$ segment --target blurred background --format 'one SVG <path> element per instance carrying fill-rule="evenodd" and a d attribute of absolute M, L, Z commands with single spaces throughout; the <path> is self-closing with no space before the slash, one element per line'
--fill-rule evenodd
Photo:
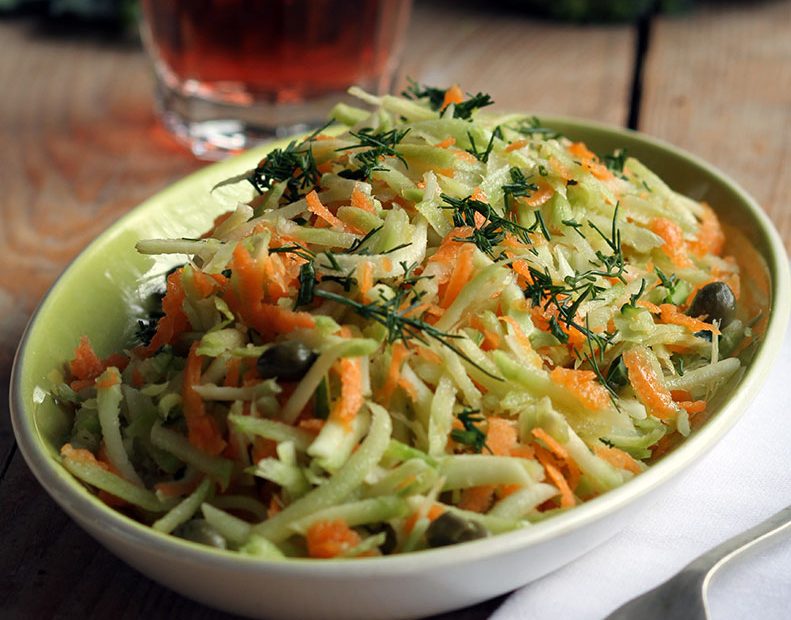
<path fill-rule="evenodd" d="M 458 82 L 465 91 L 490 93 L 498 108 L 541 115 L 567 115 L 637 129 L 693 152 L 728 173 L 760 202 L 791 247 L 791 35 L 790 0 L 719 1 L 679 0 L 491 0 L 485 2 L 416 0 L 406 29 L 401 62 L 394 76 L 396 92 L 407 84 L 407 77 L 443 88 Z M 116 218 L 174 181 L 205 165 L 165 129 L 154 112 L 154 73 L 141 44 L 136 23 L 141 9 L 134 0 L 0 0 L 0 257 L 0 402 L 7 403 L 7 385 L 13 353 L 22 331 L 37 302 L 68 262 Z M 212 613 L 142 578 L 81 533 L 38 489 L 14 449 L 10 426 L 3 415 L 0 438 L 5 493 L 12 493 L 17 510 L 0 512 L 0 528 L 30 519 L 30 531 L 7 542 L 5 565 L 23 557 L 0 589 L 0 609 L 14 617 L 51 617 L 59 608 L 136 618 L 157 607 L 198 617 L 214 617 Z M 86 579 L 79 579 L 63 564 L 63 544 Z M 467 617 L 486 617 L 486 606 Z M 51 564 L 49 573 L 38 567 Z"/>

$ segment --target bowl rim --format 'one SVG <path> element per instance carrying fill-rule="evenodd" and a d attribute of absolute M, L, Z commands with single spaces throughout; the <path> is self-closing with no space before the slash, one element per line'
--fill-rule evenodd
<path fill-rule="evenodd" d="M 51 497 L 78 522 L 104 522 L 105 529 L 128 544 L 146 547 L 148 551 L 164 559 L 176 551 L 186 560 L 244 572 L 276 572 L 286 576 L 369 578 L 381 575 L 393 576 L 413 572 L 416 557 L 425 565 L 437 569 L 468 561 L 490 559 L 551 541 L 617 512 L 680 474 L 704 456 L 707 449 L 716 444 L 744 413 L 747 405 L 759 391 L 783 343 L 791 307 L 791 279 L 784 244 L 767 214 L 741 186 L 713 165 L 690 153 L 665 141 L 630 129 L 573 117 L 541 115 L 542 124 L 625 137 L 649 149 L 668 153 L 685 165 L 698 169 L 734 194 L 743 205 L 766 242 L 772 294 L 769 320 L 763 341 L 732 396 L 702 428 L 696 431 L 662 460 L 623 485 L 555 517 L 526 528 L 459 545 L 355 561 L 336 559 L 317 561 L 306 557 L 274 561 L 199 546 L 158 532 L 106 506 L 64 470 L 39 441 L 33 417 L 22 397 L 22 379 L 27 357 L 27 344 L 40 316 L 54 297 L 67 274 L 91 255 L 93 249 L 107 242 L 132 219 L 171 192 L 177 192 L 243 160 L 264 154 L 300 136 L 269 142 L 243 154 L 202 168 L 173 183 L 132 209 L 114 222 L 79 253 L 56 279 L 31 316 L 14 357 L 10 381 L 9 406 L 16 442 L 34 475 Z"/>

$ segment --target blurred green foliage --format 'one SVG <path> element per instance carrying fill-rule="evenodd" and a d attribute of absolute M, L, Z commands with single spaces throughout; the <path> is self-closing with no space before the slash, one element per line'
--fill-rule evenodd
<path fill-rule="evenodd" d="M 134 24 L 137 14 L 137 0 L 0 0 L 0 14 L 16 12 L 35 13 L 45 14 L 51 17 L 70 17 L 88 20 L 95 20 L 109 22 L 114 22 L 122 26 L 128 26 Z"/>
<path fill-rule="evenodd" d="M 526 13 L 543 16 L 566 21 L 579 22 L 614 22 L 633 21 L 652 12 L 671 13 L 677 13 L 682 12 L 692 7 L 694 0 L 507 0 L 504 2 L 513 8 L 522 10 Z"/>

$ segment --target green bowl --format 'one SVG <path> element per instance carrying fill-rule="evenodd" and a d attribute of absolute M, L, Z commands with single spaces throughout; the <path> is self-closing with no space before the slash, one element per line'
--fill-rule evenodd
<path fill-rule="evenodd" d="M 18 444 L 29 466 L 49 494 L 94 537 L 140 571 L 187 596 L 222 609 L 251 616 L 374 618 L 425 615 L 465 606 L 511 590 L 548 573 L 606 540 L 709 450 L 737 420 L 756 395 L 781 347 L 791 305 L 788 260 L 779 236 L 762 210 L 741 188 L 712 166 L 667 144 L 630 131 L 569 119 L 542 119 L 544 123 L 602 153 L 625 147 L 678 191 L 711 204 L 723 220 L 741 231 L 758 254 L 751 259 L 767 265 L 772 293 L 765 336 L 742 378 L 725 388 L 723 403 L 711 419 L 666 458 L 622 487 L 531 528 L 459 546 L 362 561 L 262 561 L 194 545 L 154 531 L 107 507 L 72 477 L 59 463 L 58 449 L 68 435 L 70 422 L 47 395 L 47 374 L 70 358 L 81 335 L 87 334 L 102 357 L 121 348 L 129 341 L 138 319 L 146 313 L 141 303 L 171 264 L 161 259 L 138 255 L 133 247 L 140 238 L 194 236 L 207 229 L 215 216 L 234 205 L 219 206 L 208 192 L 217 182 L 253 167 L 266 151 L 285 144 L 275 143 L 198 171 L 141 204 L 102 234 L 67 268 L 40 304 L 21 341 L 12 373 L 10 406 Z"/>

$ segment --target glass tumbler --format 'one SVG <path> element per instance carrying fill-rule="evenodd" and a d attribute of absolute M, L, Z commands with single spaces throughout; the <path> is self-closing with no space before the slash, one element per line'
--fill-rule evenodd
<path fill-rule="evenodd" d="M 317 127 L 324 122 L 333 104 L 344 99 L 347 88 L 354 84 L 376 93 L 384 93 L 392 87 L 411 7 L 411 0 L 142 0 L 141 32 L 144 44 L 154 66 L 158 112 L 165 126 L 199 158 L 215 160 L 269 139 Z"/>

